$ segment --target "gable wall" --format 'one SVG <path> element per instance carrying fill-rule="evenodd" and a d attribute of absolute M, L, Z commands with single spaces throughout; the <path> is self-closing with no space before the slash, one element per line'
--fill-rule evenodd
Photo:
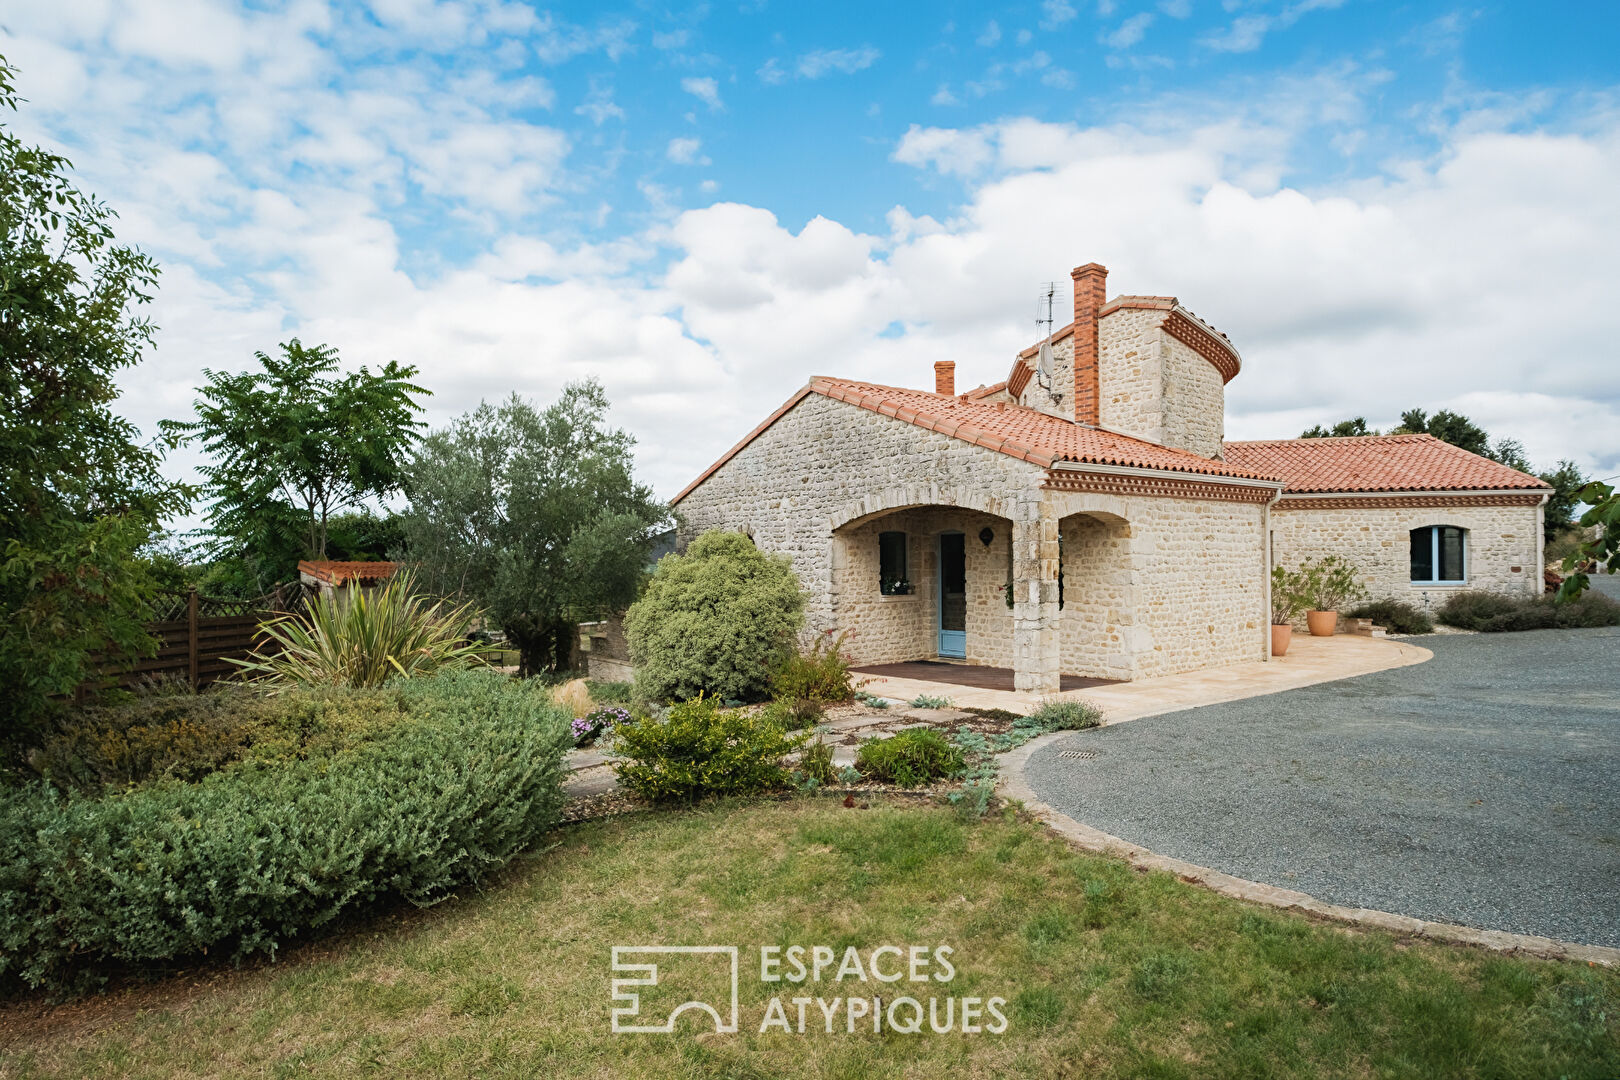
<path fill-rule="evenodd" d="M 709 528 L 748 531 L 761 550 L 788 554 L 807 594 L 807 626 L 811 632 L 841 629 L 836 598 L 841 580 L 835 572 L 851 559 L 843 535 L 834 537 L 834 524 L 860 528 L 862 515 L 914 505 L 960 505 L 1012 520 L 1020 499 L 1037 498 L 1045 470 L 1013 457 L 811 393 L 723 465 L 679 503 L 681 546 Z"/>

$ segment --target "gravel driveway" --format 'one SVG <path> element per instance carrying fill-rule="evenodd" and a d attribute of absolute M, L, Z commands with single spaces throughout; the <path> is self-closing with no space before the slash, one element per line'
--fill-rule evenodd
<path fill-rule="evenodd" d="M 1424 637 L 1435 658 L 1427 663 L 1252 699 L 1147 718 L 1074 735 L 1038 750 L 1027 764 L 1026 779 L 1042 800 L 1086 824 L 1158 852 L 1246 878 L 1303 891 L 1327 901 L 1480 927 L 1620 948 L 1620 628 Z M 1097 750 L 1095 759 L 1064 760 L 1060 750 Z"/>

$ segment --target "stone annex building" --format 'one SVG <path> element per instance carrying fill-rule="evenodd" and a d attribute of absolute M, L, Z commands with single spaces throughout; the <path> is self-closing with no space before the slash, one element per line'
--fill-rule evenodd
<path fill-rule="evenodd" d="M 1242 368 L 1236 347 L 1170 296 L 1106 296 L 1106 268 L 1093 263 L 1073 270 L 1073 322 L 1015 357 L 1006 382 L 956 394 L 953 361 L 937 362 L 932 392 L 816 376 L 676 497 L 684 542 L 707 529 L 741 530 L 764 551 L 788 554 L 807 592 L 810 628 L 847 633 L 846 647 L 859 665 L 940 658 L 1013 669 L 1019 691 L 1054 693 L 1063 674 L 1128 680 L 1268 658 L 1270 566 L 1338 552 L 1357 565 L 1371 594 L 1433 604 L 1460 586 L 1530 593 L 1542 588 L 1542 508 L 1549 490 L 1542 481 L 1424 435 L 1224 442 L 1224 387 Z"/>

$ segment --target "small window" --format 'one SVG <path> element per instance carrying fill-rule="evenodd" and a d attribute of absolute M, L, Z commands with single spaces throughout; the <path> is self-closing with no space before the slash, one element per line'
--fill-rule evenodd
<path fill-rule="evenodd" d="M 879 534 L 880 576 L 880 591 L 882 595 L 910 595 L 913 591 L 913 586 L 908 577 L 906 533 L 898 531 L 886 531 Z"/>
<path fill-rule="evenodd" d="M 1465 529 L 1452 526 L 1432 526 L 1411 530 L 1411 582 L 1416 583 L 1463 583 L 1466 579 L 1465 552 Z"/>

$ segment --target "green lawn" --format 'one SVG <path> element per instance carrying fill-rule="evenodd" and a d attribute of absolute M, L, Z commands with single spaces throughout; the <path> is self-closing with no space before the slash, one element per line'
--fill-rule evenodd
<path fill-rule="evenodd" d="M 1107 858 L 1074 854 L 1037 825 L 1008 815 L 963 825 L 950 810 L 902 804 L 847 809 L 832 799 L 799 799 L 640 815 L 569 827 L 486 892 L 391 918 L 263 969 L 171 981 L 41 1014 L 37 1003 L 0 1009 L 0 1077 L 398 1076 L 672 1078 L 1074 1076 L 1612 1077 L 1620 1073 L 1620 975 L 1594 966 L 1525 960 L 1358 931 L 1249 906 Z M 721 1036 L 688 1019 L 674 1036 L 610 1033 L 610 946 L 655 944 L 741 945 L 741 1032 Z M 1006 1033 L 873 1034 L 867 1022 L 828 1035 L 813 1005 L 806 1034 L 758 1031 L 769 996 L 1005 996 Z M 759 945 L 828 945 L 835 949 L 951 945 L 955 979 L 930 985 L 824 981 L 811 990 L 759 981 Z M 669 1006 L 664 994 L 712 977 L 694 968 L 646 994 L 644 1015 Z"/>

